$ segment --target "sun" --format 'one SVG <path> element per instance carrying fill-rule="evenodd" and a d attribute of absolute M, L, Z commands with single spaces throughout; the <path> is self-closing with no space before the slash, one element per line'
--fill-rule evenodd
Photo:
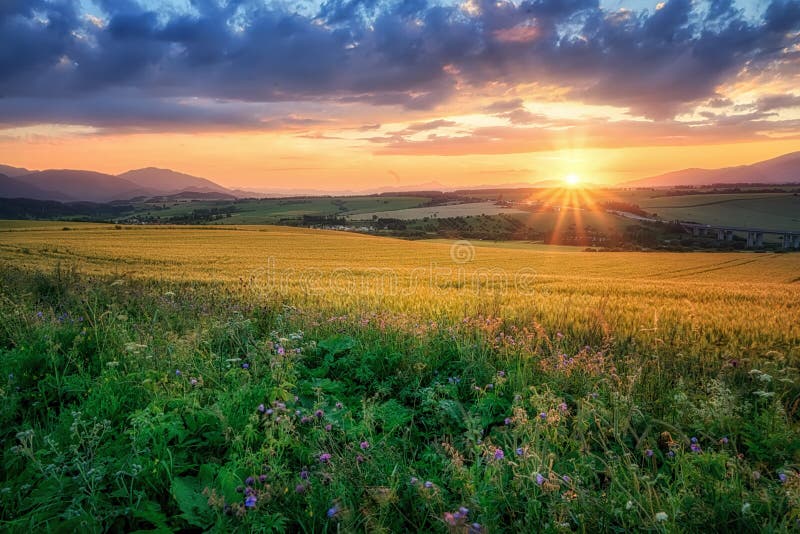
<path fill-rule="evenodd" d="M 578 185 L 579 184 L 581 180 L 579 176 L 573 173 L 574 174 L 568 174 L 564 179 L 565 184 L 570 187 L 574 187 Z"/>

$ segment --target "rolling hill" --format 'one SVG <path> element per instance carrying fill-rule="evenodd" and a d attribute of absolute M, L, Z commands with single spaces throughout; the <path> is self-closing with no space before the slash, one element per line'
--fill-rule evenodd
<path fill-rule="evenodd" d="M 800 150 L 768 160 L 749 165 L 712 169 L 689 168 L 620 184 L 629 187 L 648 187 L 699 186 L 717 184 L 752 183 L 757 184 L 800 183 Z"/>
<path fill-rule="evenodd" d="M 213 192 L 231 195 L 232 191 L 207 179 L 167 169 L 149 167 L 140 169 L 131 170 L 116 176 L 134 183 L 144 189 L 171 194 L 188 191 L 201 192 Z"/>
<path fill-rule="evenodd" d="M 0 198 L 24 198 L 36 200 L 49 200 L 68 201 L 73 199 L 67 195 L 56 191 L 45 190 L 17 178 L 13 178 L 4 174 L 0 174 Z"/>

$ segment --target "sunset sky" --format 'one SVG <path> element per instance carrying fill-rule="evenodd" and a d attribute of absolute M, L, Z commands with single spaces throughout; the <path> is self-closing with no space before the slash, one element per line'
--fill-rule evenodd
<path fill-rule="evenodd" d="M 716 167 L 750 163 L 800 149 L 800 3 L 796 0 L 669 0 L 662 2 L 635 0 L 163 0 L 0 0 L 0 163 L 31 168 L 78 168 L 113 173 L 146 166 L 167 167 L 238 187 L 336 190 L 438 183 L 450 186 L 534 182 L 578 174 L 586 181 L 616 183 L 686 167 Z"/>

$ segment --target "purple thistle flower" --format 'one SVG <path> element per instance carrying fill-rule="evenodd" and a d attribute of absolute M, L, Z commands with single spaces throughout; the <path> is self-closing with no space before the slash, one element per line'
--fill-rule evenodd
<path fill-rule="evenodd" d="M 356 460 L 358 464 L 362 463 L 365 461 L 365 457 L 363 455 L 359 454 L 356 456 Z"/>
<path fill-rule="evenodd" d="M 361 449 L 364 450 L 368 449 L 370 446 L 369 442 L 365 440 L 366 441 L 362 441 L 359 446 L 360 446 Z"/>
<path fill-rule="evenodd" d="M 327 432 L 330 432 L 332 429 L 332 425 L 330 424 L 326 424 L 325 427 L 324 427 Z"/>
<path fill-rule="evenodd" d="M 539 416 L 542 420 L 546 420 L 547 418 L 547 413 L 545 412 L 541 412 L 539 415 Z"/>
<path fill-rule="evenodd" d="M 341 409 L 343 408 L 343 404 L 341 402 L 337 402 L 335 405 L 335 406 L 337 409 Z"/>
<path fill-rule="evenodd" d="M 285 350 L 283 346 L 278 346 L 276 351 L 278 355 L 282 355 L 281 356 L 285 354 Z"/>
<path fill-rule="evenodd" d="M 309 473 L 307 470 L 303 469 L 300 473 L 299 475 L 301 479 L 306 480 L 309 478 Z"/>
<path fill-rule="evenodd" d="M 262 403 L 263 404 L 259 404 L 257 408 L 259 412 L 264 413 L 266 410 L 266 408 L 264 404 Z"/>
<path fill-rule="evenodd" d="M 494 452 L 493 456 L 495 460 L 500 460 L 504 459 L 504 453 L 503 449 L 499 448 L 497 448 Z"/>
<path fill-rule="evenodd" d="M 429 489 L 433 488 L 434 484 L 430 481 L 426 481 L 424 484 L 424 487 L 428 489 Z"/>
<path fill-rule="evenodd" d="M 322 463 L 328 463 L 332 457 L 331 454 L 327 453 L 322 453 L 319 457 L 319 461 Z"/>
<path fill-rule="evenodd" d="M 250 476 L 246 478 L 245 483 L 248 486 L 252 486 L 255 482 L 255 481 L 254 477 Z"/>
<path fill-rule="evenodd" d="M 703 451 L 702 450 L 699 444 L 695 443 L 693 443 L 692 442 L 691 447 L 692 452 L 696 453 L 700 453 Z"/>
<path fill-rule="evenodd" d="M 320 409 L 319 409 L 315 411 L 315 416 L 318 418 L 322 418 L 324 415 L 324 411 Z"/>
<path fill-rule="evenodd" d="M 305 424 L 311 421 L 311 418 L 307 416 L 303 416 L 301 419 L 301 423 Z"/>
<path fill-rule="evenodd" d="M 507 418 L 504 419 L 504 424 L 507 426 L 511 424 L 512 423 L 512 419 L 507 417 Z"/>
<path fill-rule="evenodd" d="M 541 474 L 537 473 L 535 478 L 537 485 L 541 486 L 545 481 L 546 480 Z"/>
<path fill-rule="evenodd" d="M 253 508 L 256 506 L 257 500 L 256 496 L 254 495 L 249 495 L 245 500 L 245 507 L 249 508 Z"/>
<path fill-rule="evenodd" d="M 264 474 L 263 474 L 259 476 L 259 482 L 263 484 L 266 482 L 267 478 L 268 477 Z"/>
<path fill-rule="evenodd" d="M 652 457 L 654 455 L 654 451 L 651 449 L 646 449 L 645 451 L 645 455 L 648 457 Z"/>
<path fill-rule="evenodd" d="M 667 457 L 673 458 L 675 455 L 674 451 L 670 450 L 671 451 L 668 451 L 667 455 L 669 456 Z"/>

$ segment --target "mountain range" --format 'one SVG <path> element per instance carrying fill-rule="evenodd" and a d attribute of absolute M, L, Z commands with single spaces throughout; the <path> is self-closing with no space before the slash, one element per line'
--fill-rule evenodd
<path fill-rule="evenodd" d="M 632 181 L 619 185 L 631 187 L 705 186 L 704 185 L 745 183 L 756 184 L 800 183 L 800 150 L 754 164 L 713 169 L 690 168 Z"/>
<path fill-rule="evenodd" d="M 38 200 L 106 202 L 158 197 L 217 199 L 227 199 L 272 196 L 350 194 L 372 194 L 408 191 L 442 191 L 492 189 L 528 187 L 559 187 L 560 181 L 547 180 L 535 183 L 516 183 L 454 188 L 434 182 L 402 187 L 387 186 L 361 191 L 348 191 L 281 189 L 229 189 L 211 180 L 167 169 L 151 167 L 128 171 L 118 175 L 114 175 L 84 170 L 56 169 L 37 171 L 0 164 L 0 198 L 26 198 Z M 753 164 L 715 169 L 690 168 L 619 184 L 624 187 L 661 187 L 745 183 L 761 184 L 800 183 L 800 151 Z"/>

